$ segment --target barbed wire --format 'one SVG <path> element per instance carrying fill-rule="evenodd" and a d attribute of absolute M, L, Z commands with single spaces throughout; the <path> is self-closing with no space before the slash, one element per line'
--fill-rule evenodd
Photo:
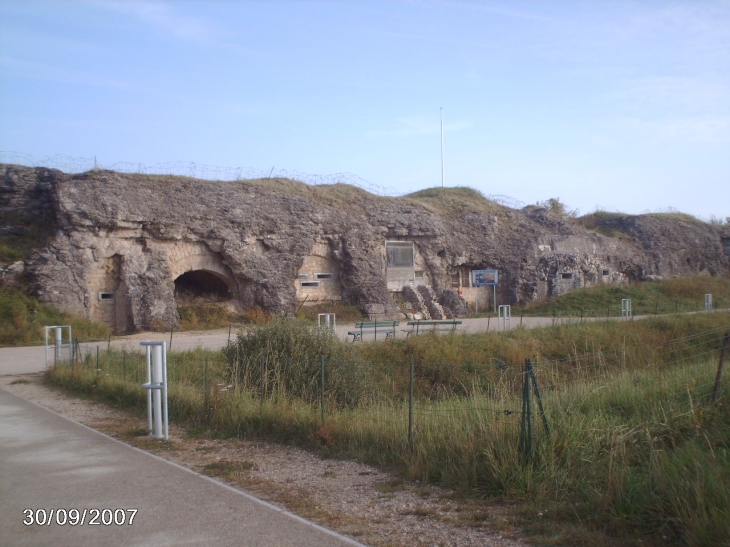
<path fill-rule="evenodd" d="M 288 179 L 303 182 L 311 186 L 345 184 L 355 186 L 375 195 L 390 197 L 400 197 L 407 194 L 390 187 L 380 186 L 352 173 L 346 172 L 322 175 L 305 173 L 293 170 L 271 168 L 266 170 L 250 168 L 212 166 L 189 161 L 177 161 L 158 163 L 147 165 L 143 163 L 127 162 L 118 162 L 100 165 L 95 157 L 75 157 L 59 154 L 38 159 L 29 154 L 11 151 L 0 151 L 0 164 L 12 164 L 30 167 L 42 167 L 59 170 L 68 174 L 78 174 L 96 170 L 107 170 L 127 174 L 179 176 L 212 181 L 235 181 L 265 179 Z M 484 197 L 505 207 L 519 210 L 527 204 L 512 197 L 499 194 L 492 194 Z"/>

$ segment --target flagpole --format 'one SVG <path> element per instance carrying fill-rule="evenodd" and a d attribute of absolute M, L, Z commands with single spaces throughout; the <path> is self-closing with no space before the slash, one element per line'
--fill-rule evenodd
<path fill-rule="evenodd" d="M 444 186 L 444 149 L 443 126 L 443 109 L 441 106 L 440 110 L 441 114 L 441 157 L 442 185 L 442 189 Z"/>

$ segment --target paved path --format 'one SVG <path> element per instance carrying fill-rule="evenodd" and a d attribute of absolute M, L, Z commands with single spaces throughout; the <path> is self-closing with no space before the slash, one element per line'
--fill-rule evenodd
<path fill-rule="evenodd" d="M 44 346 L 31 346 L 27 347 L 0 348 L 0 375 L 20 375 L 40 372 L 45 370 L 46 357 Z M 217 329 L 219 330 L 173 333 L 171 351 L 192 350 L 198 348 L 218 350 L 226 346 L 229 339 L 229 329 Z M 148 332 L 112 338 L 110 345 L 114 348 L 135 352 L 142 351 L 140 342 L 147 339 L 170 342 L 170 333 Z M 495 318 L 464 319 L 458 332 L 472 333 L 498 330 L 499 326 Z M 95 352 L 97 347 L 103 352 L 109 343 L 105 341 L 80 344 L 82 353 Z M 524 318 L 523 323 L 527 328 L 552 324 L 552 318 Z M 336 330 L 338 337 L 343 340 L 348 340 L 347 332 L 354 329 L 354 324 L 338 325 Z M 520 317 L 512 319 L 512 328 L 520 324 Z M 235 340 L 237 331 L 233 328 L 230 333 L 230 339 Z M 405 337 L 405 333 L 398 329 L 397 337 Z M 401 328 L 407 328 L 406 321 L 401 321 Z M 53 352 L 49 351 L 49 360 L 53 360 Z M 372 339 L 371 335 L 366 340 Z"/>
<path fill-rule="evenodd" d="M 43 345 L 30 347 L 0 348 L 0 375 L 19 375 L 40 372 L 45 369 L 45 354 Z M 173 333 L 171 351 L 192 350 L 198 348 L 217 350 L 225 347 L 229 339 L 229 329 Z M 147 339 L 170 342 L 170 333 L 146 332 L 112 339 L 110 345 L 115 348 L 135 352 L 141 351 L 140 341 Z M 527 328 L 580 322 L 579 318 L 526 317 L 512 316 L 511 329 L 522 325 Z M 504 326 L 495 318 L 464 318 L 458 332 L 471 333 L 502 330 Z M 81 344 L 81 352 L 95 352 L 98 346 L 101 352 L 107 348 L 108 341 L 101 341 Z M 338 325 L 336 331 L 339 338 L 344 340 L 351 339 L 346 333 L 354 328 L 354 324 Z M 606 317 L 584 318 L 583 321 L 606 321 Z M 236 329 L 230 331 L 230 339 L 235 341 Z M 398 329 L 397 338 L 405 337 L 405 333 Z M 406 321 L 401 321 L 401 329 L 407 328 Z M 634 319 L 638 320 L 650 316 L 635 316 Z M 611 317 L 610 320 L 621 320 L 616 317 Z M 724 309 L 719 311 L 726 312 L 730 310 Z M 365 339 L 373 339 L 371 335 Z"/>
<path fill-rule="evenodd" d="M 272 506 L 249 495 L 118 441 L 0 388 L 0 547 L 42 546 L 71 547 L 104 545 L 109 547 L 206 546 L 252 546 L 341 547 L 360 544 Z M 57 509 L 138 509 L 132 525 L 90 525 L 91 514 L 87 513 L 84 525 L 59 525 Z M 23 524 L 25 508 L 56 510 L 53 522 L 44 526 Z M 131 513 L 125 512 L 127 523 Z M 121 522 L 122 513 L 116 512 Z"/>

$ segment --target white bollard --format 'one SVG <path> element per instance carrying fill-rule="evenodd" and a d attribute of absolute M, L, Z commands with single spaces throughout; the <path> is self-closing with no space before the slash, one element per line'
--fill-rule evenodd
<path fill-rule="evenodd" d="M 622 299 L 622 320 L 627 320 L 632 319 L 633 315 L 632 310 L 632 299 Z"/>
<path fill-rule="evenodd" d="M 55 327 L 55 351 L 54 362 L 60 362 L 62 357 L 61 356 L 61 349 L 63 341 L 62 340 L 62 327 Z"/>
<path fill-rule="evenodd" d="M 318 328 L 323 328 L 323 319 L 324 321 L 324 328 L 331 331 L 336 332 L 336 317 L 335 313 L 319 313 L 318 316 Z"/>
<path fill-rule="evenodd" d="M 49 367 L 49 350 L 53 350 L 52 359 L 53 357 L 53 364 L 58 364 L 67 361 L 71 361 L 73 354 L 73 338 L 70 324 L 62 326 L 45 326 L 45 349 L 46 367 Z M 66 335 L 69 343 L 64 344 L 64 330 L 66 330 Z M 68 356 L 63 352 L 68 349 Z"/>
<path fill-rule="evenodd" d="M 161 438 L 164 436 L 162 430 L 162 405 L 160 389 L 155 389 L 152 394 L 153 398 L 154 437 Z M 158 345 L 152 347 L 152 383 L 158 385 L 163 385 L 162 364 L 162 347 Z"/>
<path fill-rule="evenodd" d="M 502 324 L 502 330 L 506 332 L 511 329 L 511 305 L 500 305 L 498 308 L 498 322 Z"/>
<path fill-rule="evenodd" d="M 146 346 L 147 376 L 147 382 L 141 386 L 148 391 L 148 430 L 154 437 L 167 439 L 169 435 L 168 410 L 167 372 L 166 359 L 166 346 L 165 342 L 142 341 L 141 345 Z"/>

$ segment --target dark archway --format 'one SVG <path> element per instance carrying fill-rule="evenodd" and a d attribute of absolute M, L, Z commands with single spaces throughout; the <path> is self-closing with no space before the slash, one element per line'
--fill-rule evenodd
<path fill-rule="evenodd" d="M 207 300 L 218 301 L 226 301 L 231 299 L 233 295 L 228 283 L 220 274 L 204 270 L 196 270 L 186 272 L 175 279 L 175 296 L 178 302 L 190 300 L 201 297 Z"/>

